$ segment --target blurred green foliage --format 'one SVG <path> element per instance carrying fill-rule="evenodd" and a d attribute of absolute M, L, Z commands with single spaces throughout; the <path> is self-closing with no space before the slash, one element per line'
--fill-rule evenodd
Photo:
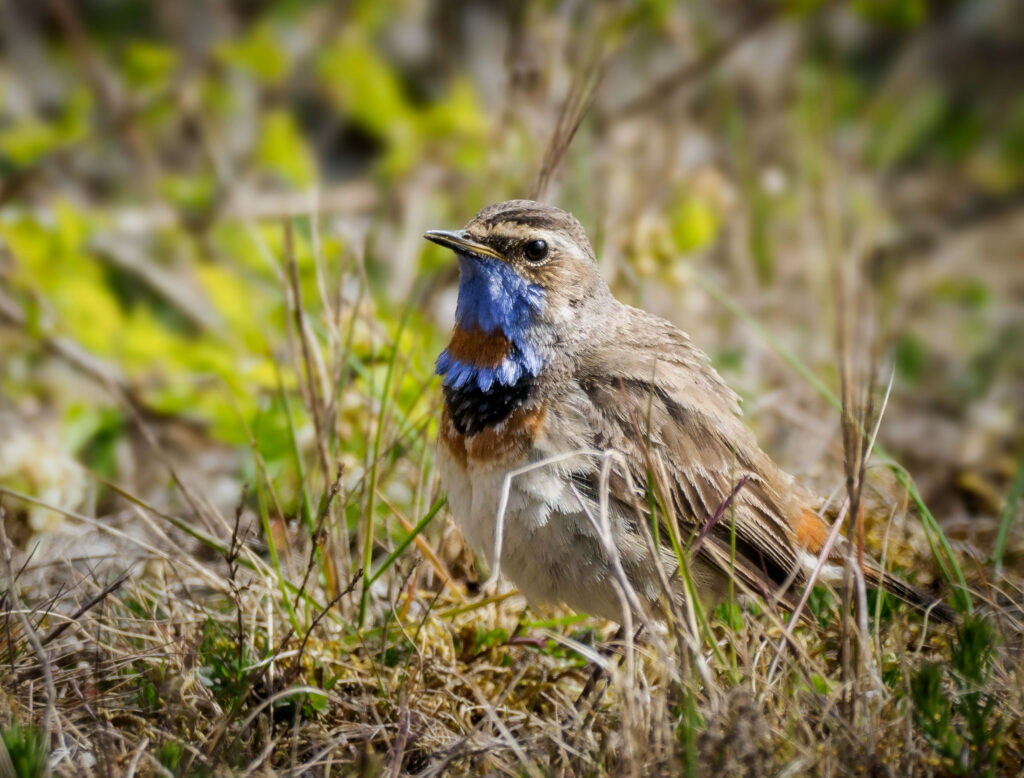
<path fill-rule="evenodd" d="M 18 778 L 40 778 L 47 774 L 47 750 L 46 737 L 42 731 L 32 726 L 23 727 L 13 722 L 0 731 L 0 746 L 6 750 L 7 762 L 14 768 L 14 775 Z"/>

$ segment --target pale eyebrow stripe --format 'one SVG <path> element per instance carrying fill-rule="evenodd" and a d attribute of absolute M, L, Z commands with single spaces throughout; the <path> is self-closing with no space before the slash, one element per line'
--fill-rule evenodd
<path fill-rule="evenodd" d="M 503 224 L 534 227 L 540 229 L 557 229 L 566 227 L 568 223 L 564 216 L 554 213 L 543 212 L 532 209 L 517 209 L 517 210 L 502 212 L 487 220 L 488 226 L 493 227 Z"/>

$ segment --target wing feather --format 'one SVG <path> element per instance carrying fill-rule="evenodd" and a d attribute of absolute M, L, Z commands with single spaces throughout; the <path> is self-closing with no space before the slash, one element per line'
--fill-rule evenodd
<path fill-rule="evenodd" d="M 671 511 L 683 534 L 682 541 L 692 543 L 714 517 L 720 517 L 703 535 L 697 554 L 727 574 L 731 570 L 748 588 L 767 594 L 790 580 L 802 567 L 788 519 L 812 500 L 762 452 L 739 417 L 739 401 L 685 334 L 663 321 L 636 309 L 627 309 L 631 313 L 611 347 L 605 344 L 580 366 L 578 383 L 587 399 L 596 448 L 621 450 L 630 470 L 612 479 L 610 489 L 616 502 L 648 514 L 645 485 L 652 479 L 665 509 Z M 736 560 L 731 561 L 732 527 L 736 528 Z"/>

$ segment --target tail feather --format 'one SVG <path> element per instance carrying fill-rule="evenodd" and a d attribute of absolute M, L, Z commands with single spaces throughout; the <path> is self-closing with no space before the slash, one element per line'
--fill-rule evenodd
<path fill-rule="evenodd" d="M 886 592 L 917 609 L 931 618 L 944 623 L 956 623 L 956 612 L 943 602 L 928 594 L 897 577 L 878 568 L 874 564 L 865 563 L 864 568 L 865 579 L 868 585 Z"/>
<path fill-rule="evenodd" d="M 956 623 L 956 612 L 941 601 L 893 575 L 884 571 L 874 561 L 865 561 L 863 568 L 866 583 L 873 588 L 883 590 L 936 620 L 946 623 Z M 814 554 L 819 554 L 824 547 L 829 531 L 829 525 L 813 511 L 805 508 L 796 518 L 792 524 L 796 542 Z M 833 548 L 830 560 L 841 568 L 845 555 L 851 552 L 849 541 L 840 537 L 837 547 Z"/>

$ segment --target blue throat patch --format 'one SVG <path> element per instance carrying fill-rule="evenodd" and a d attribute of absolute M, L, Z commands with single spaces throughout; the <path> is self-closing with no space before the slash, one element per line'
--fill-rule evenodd
<path fill-rule="evenodd" d="M 444 377 L 443 385 L 457 390 L 474 383 L 483 393 L 489 391 L 494 385 L 511 386 L 526 374 L 537 376 L 542 366 L 542 360 L 528 333 L 534 317 L 543 309 L 544 290 L 520 277 L 510 265 L 497 259 L 458 254 L 460 266 L 460 282 L 456 315 L 457 324 L 468 329 L 477 328 L 488 334 L 501 330 L 510 343 L 509 353 L 497 367 L 481 367 L 455 359 L 446 348 L 436 360 L 436 373 Z"/>

